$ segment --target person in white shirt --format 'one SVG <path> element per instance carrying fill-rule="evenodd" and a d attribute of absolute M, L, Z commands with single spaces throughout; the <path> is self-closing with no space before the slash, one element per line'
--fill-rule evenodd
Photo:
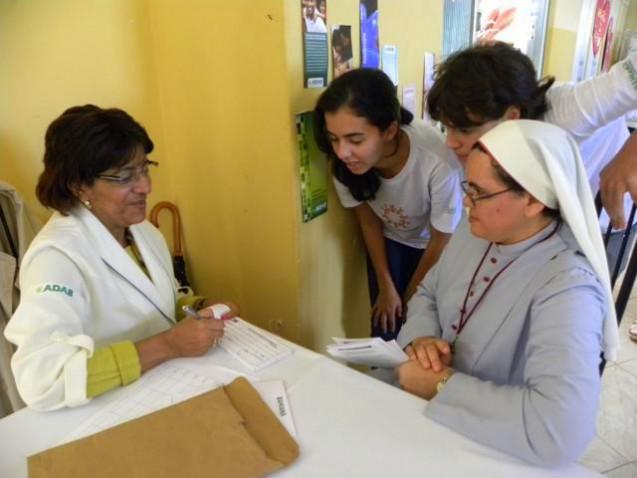
<path fill-rule="evenodd" d="M 437 260 L 459 220 L 462 211 L 457 162 L 438 131 L 413 118 L 412 114 L 400 106 L 393 83 L 382 70 L 358 69 L 350 71 L 335 79 L 320 97 L 314 111 L 315 136 L 320 149 L 332 159 L 334 185 L 343 205 L 355 211 L 368 252 L 368 281 L 372 306 L 372 335 L 390 339 L 395 337 L 401 327 L 404 307 L 418 284 Z"/>
<path fill-rule="evenodd" d="M 632 198 L 624 195 L 627 190 L 637 200 L 637 137 L 630 137 L 625 119 L 625 114 L 637 108 L 637 53 L 613 66 L 609 72 L 587 81 L 576 84 L 555 85 L 552 76 L 538 81 L 532 61 L 524 54 L 506 43 L 495 42 L 469 47 L 448 57 L 437 69 L 435 82 L 427 97 L 427 109 L 431 117 L 445 124 L 448 145 L 462 163 L 481 136 L 503 120 L 521 118 L 538 119 L 560 126 L 572 135 L 578 144 L 594 196 L 601 189 L 602 201 L 614 226 L 623 229 L 625 225 L 625 212 Z M 614 234 L 608 249 L 609 269 L 614 270 L 620 243 L 620 234 Z M 608 223 L 608 216 L 602 215 L 601 225 L 604 232 Z M 633 226 L 631 234 L 635 234 L 637 227 Z"/>

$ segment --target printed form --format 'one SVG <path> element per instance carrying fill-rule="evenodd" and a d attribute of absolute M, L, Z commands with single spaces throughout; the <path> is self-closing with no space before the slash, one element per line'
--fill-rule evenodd
<path fill-rule="evenodd" d="M 407 361 L 408 357 L 395 340 L 385 341 L 381 337 L 353 339 L 337 338 L 333 337 L 334 344 L 327 345 L 326 350 L 329 354 L 336 358 L 342 359 L 348 362 L 365 365 L 384 368 L 393 368 Z"/>
<path fill-rule="evenodd" d="M 151 370 L 145 374 L 136 382 L 130 385 L 127 395 L 114 401 L 88 419 L 63 440 L 64 443 L 88 436 L 127 421 L 140 417 L 227 384 L 243 374 L 227 368 L 215 366 L 209 367 L 205 374 L 196 372 L 184 367 L 170 365 Z M 284 383 L 282 380 L 254 381 L 253 377 L 247 377 L 263 400 L 286 428 L 292 436 L 297 436 Z"/>
<path fill-rule="evenodd" d="M 282 341 L 276 336 L 237 317 L 226 321 L 224 335 L 219 344 L 223 349 L 252 371 L 257 371 L 269 366 L 293 353 L 293 349 Z"/>

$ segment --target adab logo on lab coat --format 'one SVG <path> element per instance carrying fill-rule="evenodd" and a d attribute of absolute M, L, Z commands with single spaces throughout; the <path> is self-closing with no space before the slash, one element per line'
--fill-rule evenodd
<path fill-rule="evenodd" d="M 74 296 L 73 295 L 73 290 L 70 288 L 56 284 L 46 284 L 40 286 L 36 288 L 36 293 L 43 293 L 48 291 L 53 292 L 58 292 L 63 293 L 70 297 Z"/>

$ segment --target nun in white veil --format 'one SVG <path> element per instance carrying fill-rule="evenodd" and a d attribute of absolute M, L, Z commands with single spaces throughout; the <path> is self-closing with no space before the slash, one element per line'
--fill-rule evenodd
<path fill-rule="evenodd" d="M 411 358 L 397 369 L 400 385 L 406 390 L 430 400 L 424 412 L 429 417 L 477 441 L 539 465 L 552 466 L 573 462 L 581 455 L 595 435 L 595 420 L 600 396 L 599 354 L 611 360 L 616 357 L 617 329 L 604 251 L 588 181 L 575 141 L 560 128 L 537 120 L 504 121 L 484 135 L 467 160 L 463 185 L 467 217 L 458 228 L 436 266 L 426 276 L 408 306 L 408 317 L 397 340 Z"/>

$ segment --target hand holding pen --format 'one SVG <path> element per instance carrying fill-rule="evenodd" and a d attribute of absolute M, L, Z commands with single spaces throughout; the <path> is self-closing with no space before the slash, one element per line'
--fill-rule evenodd
<path fill-rule="evenodd" d="M 182 309 L 187 315 L 199 323 L 198 328 L 207 330 L 211 340 L 209 348 L 214 348 L 223 335 L 224 321 L 229 320 L 237 316 L 238 309 L 233 303 L 221 303 L 211 305 L 203 308 L 197 311 L 192 306 L 183 306 Z M 210 319 L 208 320 L 200 320 L 202 319 Z M 185 319 L 182 322 L 189 320 Z"/>
<path fill-rule="evenodd" d="M 138 351 L 143 372 L 167 360 L 182 357 L 194 357 L 203 355 L 216 346 L 224 334 L 225 321 L 237 317 L 238 309 L 233 303 L 225 303 L 222 310 L 218 307 L 205 307 L 197 312 L 191 307 L 182 308 L 187 316 L 165 331 L 153 336 L 135 343 Z"/>
<path fill-rule="evenodd" d="M 197 311 L 193 307 L 186 305 L 181 308 L 187 315 L 196 319 L 208 318 L 222 320 L 230 320 L 238 315 L 238 309 L 233 303 L 218 303 L 203 308 Z"/>

